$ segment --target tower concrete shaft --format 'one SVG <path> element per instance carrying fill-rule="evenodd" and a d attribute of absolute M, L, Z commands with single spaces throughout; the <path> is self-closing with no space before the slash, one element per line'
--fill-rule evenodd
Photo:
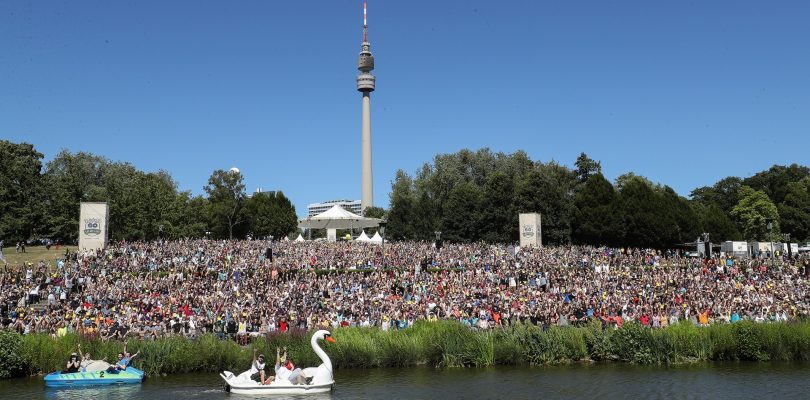
<path fill-rule="evenodd" d="M 362 184 L 361 197 L 361 208 L 365 211 L 367 207 L 373 206 L 372 153 L 371 130 L 370 101 L 370 92 L 363 92 L 362 97 L 362 137 L 361 141 L 362 151 L 362 163 L 361 180 Z"/>
<path fill-rule="evenodd" d="M 361 146 L 362 155 L 361 160 L 362 164 L 361 169 L 361 206 L 364 211 L 368 207 L 373 206 L 372 160 L 371 127 L 370 106 L 370 93 L 375 90 L 375 85 L 376 81 L 375 77 L 371 72 L 374 68 L 374 58 L 370 49 L 370 42 L 368 41 L 366 4 L 364 2 L 364 14 L 363 37 L 358 62 L 358 69 L 360 72 L 357 77 L 357 90 L 362 93 Z"/>

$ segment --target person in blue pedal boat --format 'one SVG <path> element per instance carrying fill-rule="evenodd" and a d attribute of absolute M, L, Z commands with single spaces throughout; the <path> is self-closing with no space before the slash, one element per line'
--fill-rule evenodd
<path fill-rule="evenodd" d="M 79 372 L 80 368 L 80 362 L 77 353 L 73 352 L 75 353 L 72 353 L 68 362 L 67 363 L 66 370 L 61 373 L 74 373 Z"/>
<path fill-rule="evenodd" d="M 107 370 L 107 372 L 115 374 L 121 371 L 125 371 L 132 361 L 139 353 L 131 354 L 128 352 L 127 345 L 127 341 L 124 344 L 124 351 L 119 353 L 118 354 L 118 360 L 115 364 L 110 366 Z"/>

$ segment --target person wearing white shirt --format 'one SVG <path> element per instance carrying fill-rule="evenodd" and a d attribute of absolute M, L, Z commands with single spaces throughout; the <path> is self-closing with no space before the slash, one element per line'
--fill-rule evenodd
<path fill-rule="evenodd" d="M 256 354 L 256 350 L 254 347 L 253 352 L 253 361 L 249 370 L 251 379 L 263 385 L 268 384 L 273 381 L 274 377 L 270 376 L 265 379 L 265 362 L 264 355 L 260 354 L 257 358 Z M 277 357 L 277 366 L 278 364 L 278 355 Z"/>

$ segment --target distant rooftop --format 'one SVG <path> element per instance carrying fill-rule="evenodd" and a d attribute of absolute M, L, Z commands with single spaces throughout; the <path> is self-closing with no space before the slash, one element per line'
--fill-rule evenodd
<path fill-rule="evenodd" d="M 346 210 L 359 215 L 362 215 L 362 209 L 361 200 L 356 200 L 341 199 L 337 200 L 331 200 L 318 203 L 313 203 L 308 205 L 308 217 L 311 217 L 326 211 L 335 205 L 339 205 Z"/>

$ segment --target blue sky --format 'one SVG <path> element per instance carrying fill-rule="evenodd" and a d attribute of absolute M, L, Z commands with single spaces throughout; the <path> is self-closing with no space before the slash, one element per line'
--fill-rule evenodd
<path fill-rule="evenodd" d="M 369 1 L 369 34 L 376 61 L 377 91 L 371 96 L 375 204 L 387 207 L 390 184 L 397 168 L 412 172 L 436 154 L 486 146 L 505 153 L 524 148 L 533 159 L 571 164 L 582 150 L 601 163 L 609 180 L 629 170 L 669 185 L 683 195 L 728 175 L 747 176 L 774 164 L 809 163 L 810 111 L 810 2 L 806 1 L 509 1 Z M 0 3 L 0 138 L 33 143 L 49 160 L 61 149 L 93 152 L 149 171 L 168 170 L 184 190 L 200 193 L 213 169 L 240 167 L 248 189 L 283 190 L 295 203 L 300 216 L 309 202 L 360 196 L 360 95 L 355 89 L 356 62 L 362 34 L 362 0 L 201 2 L 197 1 L 111 1 L 52 2 L 8 0 Z"/>

